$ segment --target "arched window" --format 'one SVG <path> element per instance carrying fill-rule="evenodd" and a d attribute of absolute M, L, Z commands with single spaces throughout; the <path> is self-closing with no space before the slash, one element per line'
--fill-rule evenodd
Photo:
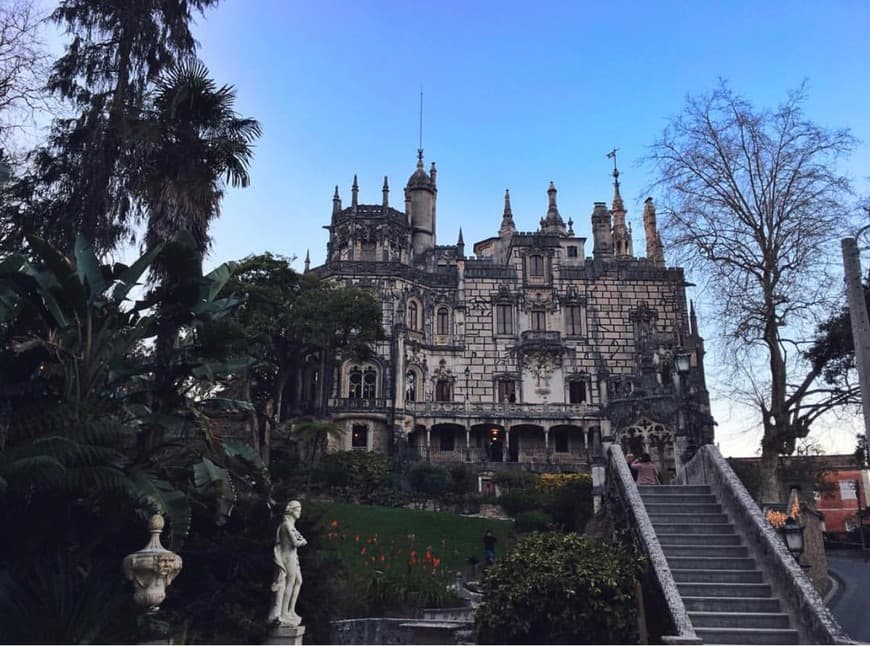
<path fill-rule="evenodd" d="M 419 330 L 419 326 L 418 307 L 416 301 L 411 301 L 408 305 L 408 316 L 407 325 L 410 330 Z"/>
<path fill-rule="evenodd" d="M 358 399 L 362 398 L 362 369 L 358 366 L 353 366 L 349 372 L 349 386 L 348 397 L 351 399 Z"/>
<path fill-rule="evenodd" d="M 362 395 L 364 399 L 372 399 L 376 397 L 377 375 L 376 370 L 370 366 L 365 369 L 363 374 Z"/>
<path fill-rule="evenodd" d="M 414 370 L 408 370 L 405 377 L 405 401 L 412 402 L 417 401 L 417 377 Z"/>
<path fill-rule="evenodd" d="M 362 367 L 354 364 L 348 371 L 348 398 L 353 399 L 374 399 L 377 395 L 377 371 L 375 367 L 371 366 Z"/>
<path fill-rule="evenodd" d="M 448 307 L 439 307 L 436 316 L 436 334 L 441 335 L 449 335 L 449 320 L 450 316 Z"/>

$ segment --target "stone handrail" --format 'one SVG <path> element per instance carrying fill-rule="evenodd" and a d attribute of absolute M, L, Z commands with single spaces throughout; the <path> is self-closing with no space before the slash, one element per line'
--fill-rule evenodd
<path fill-rule="evenodd" d="M 740 480 L 715 446 L 709 444 L 702 447 L 692 459 L 683 468 L 677 478 L 679 484 L 705 484 L 709 486 L 733 521 L 744 532 L 749 544 L 759 550 L 759 564 L 770 577 L 775 590 L 780 594 L 811 643 L 828 644 L 849 644 L 854 643 L 846 637 L 808 578 L 775 531 L 765 519 L 761 511 Z"/>
<path fill-rule="evenodd" d="M 607 465 L 606 488 L 612 488 L 621 501 L 630 525 L 633 529 L 638 546 L 646 555 L 652 568 L 654 578 L 663 596 L 671 624 L 675 634 L 662 636 L 662 642 L 669 644 L 702 644 L 695 632 L 660 544 L 622 450 L 618 444 L 609 444 L 606 448 Z"/>
<path fill-rule="evenodd" d="M 410 413 L 420 415 L 444 415 L 508 417 L 548 417 L 555 418 L 572 417 L 596 417 L 599 413 L 598 407 L 583 403 L 571 403 L 553 402 L 532 404 L 512 402 L 453 402 L 421 401 L 423 402 L 405 402 L 405 410 Z"/>

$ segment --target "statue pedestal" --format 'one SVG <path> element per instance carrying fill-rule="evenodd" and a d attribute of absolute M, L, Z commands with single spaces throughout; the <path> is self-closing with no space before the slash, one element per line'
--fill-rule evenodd
<path fill-rule="evenodd" d="M 279 646 L 302 646 L 305 629 L 305 625 L 293 626 L 286 626 L 278 625 L 273 628 L 264 644 Z"/>

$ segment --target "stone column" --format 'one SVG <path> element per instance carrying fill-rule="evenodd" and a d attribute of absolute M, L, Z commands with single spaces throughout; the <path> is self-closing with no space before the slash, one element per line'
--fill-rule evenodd
<path fill-rule="evenodd" d="M 431 428 L 427 426 L 426 431 L 426 445 L 425 449 L 427 462 L 430 456 L 431 450 Z"/>
<path fill-rule="evenodd" d="M 860 257 L 856 238 L 843 238 L 841 242 L 848 301 L 854 342 L 855 356 L 861 393 L 863 414 L 866 438 L 870 441 L 870 322 L 861 283 L 861 276 Z"/>
<path fill-rule="evenodd" d="M 470 428 L 466 427 L 465 431 L 466 439 L 466 461 L 471 462 L 470 443 Z"/>

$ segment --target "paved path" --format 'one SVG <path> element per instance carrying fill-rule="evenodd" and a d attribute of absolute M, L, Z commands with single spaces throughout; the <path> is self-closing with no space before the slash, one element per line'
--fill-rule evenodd
<path fill-rule="evenodd" d="M 829 571 L 834 574 L 840 587 L 830 605 L 831 612 L 849 636 L 860 643 L 870 643 L 870 572 L 870 562 L 865 563 L 859 554 L 848 552 L 835 552 L 829 551 L 827 556 Z"/>

